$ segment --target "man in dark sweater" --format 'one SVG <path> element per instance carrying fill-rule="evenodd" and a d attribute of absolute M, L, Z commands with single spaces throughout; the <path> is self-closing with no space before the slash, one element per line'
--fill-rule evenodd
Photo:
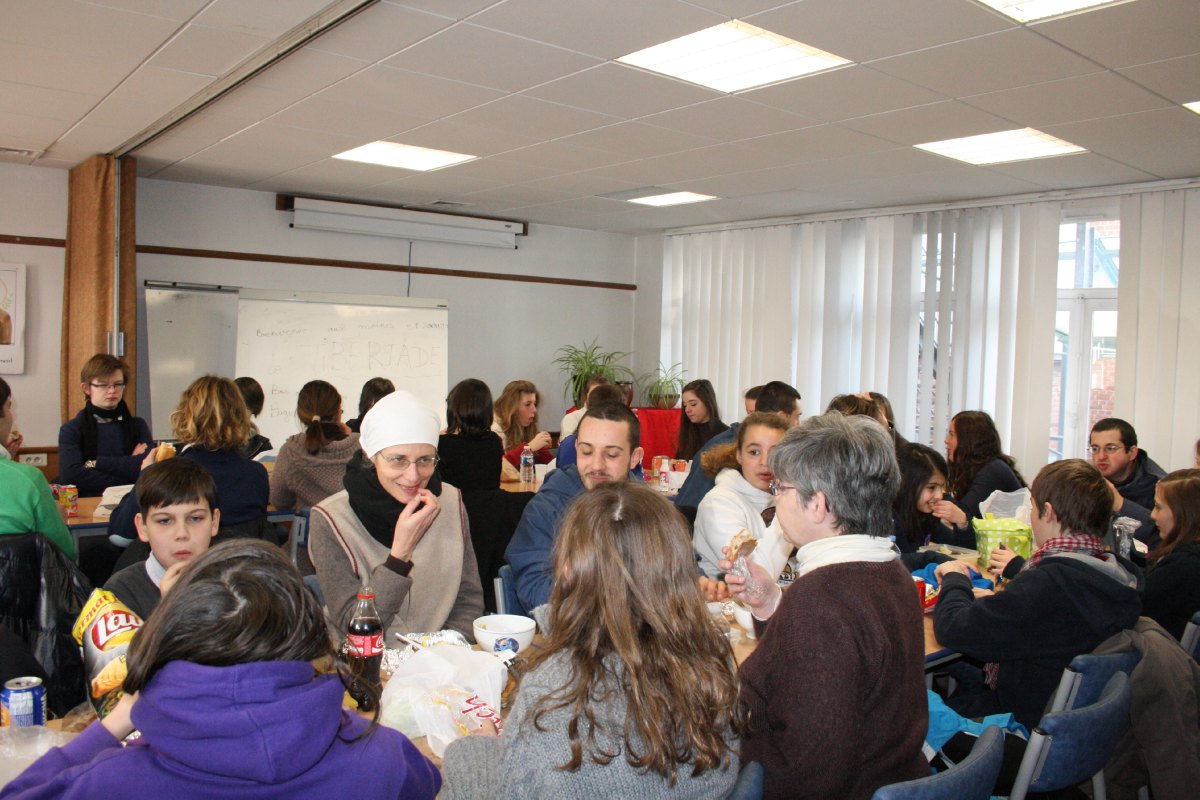
<path fill-rule="evenodd" d="M 843 798 L 865 800 L 883 785 L 927 776 L 930 771 L 921 749 L 929 718 L 924 686 L 924 637 L 921 607 L 912 580 L 891 543 L 891 501 L 900 479 L 890 434 L 876 422 L 864 416 L 845 417 L 837 412 L 810 419 L 788 433 L 770 454 L 778 523 L 785 538 L 797 547 L 797 579 L 784 591 L 759 564 L 748 562 L 749 578 L 727 559 L 720 563 L 734 597 L 750 607 L 762 642 L 740 667 L 750 726 L 742 741 L 742 761 L 758 761 L 764 768 L 766 798 Z"/>
<path fill-rule="evenodd" d="M 1112 510 L 1115 515 L 1129 517 L 1143 523 L 1135 535 L 1152 549 L 1159 543 L 1158 529 L 1149 515 L 1154 503 L 1155 486 L 1166 473 L 1139 447 L 1136 431 L 1130 423 L 1118 418 L 1104 418 L 1094 425 L 1089 436 L 1089 451 L 1093 462 L 1110 485 L 1113 503 Z"/>
<path fill-rule="evenodd" d="M 138 507 L 143 510 L 134 517 L 139 539 L 149 544 L 151 553 L 146 560 L 129 565 L 109 578 L 104 587 L 144 620 L 154 611 L 164 593 L 173 583 L 188 561 L 206 552 L 219 526 L 220 512 L 216 507 L 216 486 L 209 472 L 193 459 L 174 458 L 147 466 L 135 486 Z"/>
<path fill-rule="evenodd" d="M 966 565 L 958 561 L 941 564 L 935 572 L 942 587 L 934 618 L 937 640 L 949 648 L 987 663 L 988 687 L 976 694 L 951 697 L 947 703 L 964 716 L 977 717 L 1010 711 L 1026 727 L 1036 726 L 1066 667 L 1076 655 L 1092 652 L 1105 639 L 1135 624 L 1141 612 L 1141 572 L 1134 564 L 1104 551 L 1102 540 L 1111 514 L 1111 495 L 1108 483 L 1095 467 L 1079 458 L 1052 463 L 1040 471 L 1031 488 L 1033 537 L 1037 550 L 1027 563 L 1007 550 L 992 551 L 989 568 L 1012 581 L 1004 590 L 989 596 L 975 597 Z"/>

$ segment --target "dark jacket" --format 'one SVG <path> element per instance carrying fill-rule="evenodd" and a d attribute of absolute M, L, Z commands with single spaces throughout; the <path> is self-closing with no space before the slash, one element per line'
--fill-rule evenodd
<path fill-rule="evenodd" d="M 1192 615 L 1200 609 L 1200 542 L 1182 545 L 1153 565 L 1146 571 L 1143 604 L 1143 615 L 1155 620 L 1178 640 L 1182 638 L 1183 632 Z"/>
<path fill-rule="evenodd" d="M 97 425 L 97 454 L 95 467 L 85 467 L 82 451 L 82 419 L 85 412 L 81 410 L 77 415 L 62 426 L 59 433 L 59 483 L 76 485 L 81 497 L 100 496 L 107 487 L 134 483 L 139 475 L 144 455 L 131 455 L 126 452 L 121 425 L 114 423 Z M 134 418 L 138 431 L 138 443 L 153 444 L 149 428 L 142 418 Z"/>
<path fill-rule="evenodd" d="M 498 437 L 489 430 L 477 437 L 469 437 L 458 434 L 444 434 L 440 436 L 437 448 L 439 459 L 439 472 L 443 480 L 461 490 L 499 489 L 501 474 L 501 460 L 504 454 L 503 447 Z"/>
<path fill-rule="evenodd" d="M 1141 611 L 1142 578 L 1138 567 L 1109 553 L 1104 560 L 1081 554 L 1060 554 L 1044 558 L 1036 567 L 1022 570 L 1005 590 L 989 597 L 975 598 L 969 578 L 955 573 L 945 575 L 935 613 L 935 634 L 942 645 L 976 659 L 1000 664 L 995 696 L 1001 710 L 1013 713 L 1020 722 L 1030 728 L 1037 724 L 1067 665 L 1075 655 L 1092 652 L 1102 641 L 1134 624 Z"/>
<path fill-rule="evenodd" d="M 516 590 L 524 609 L 530 610 L 548 601 L 552 583 L 552 550 L 557 537 L 558 525 L 571 502 L 585 491 L 576 467 L 570 466 L 550 473 L 537 493 L 525 508 L 516 530 L 505 552 L 508 562 L 513 568 Z"/>
<path fill-rule="evenodd" d="M 1165 476 L 1165 471 L 1150 458 L 1145 450 L 1139 450 L 1129 477 L 1123 482 L 1114 484 L 1122 496 L 1127 500 L 1147 509 L 1153 508 L 1155 490 L 1158 480 Z"/>

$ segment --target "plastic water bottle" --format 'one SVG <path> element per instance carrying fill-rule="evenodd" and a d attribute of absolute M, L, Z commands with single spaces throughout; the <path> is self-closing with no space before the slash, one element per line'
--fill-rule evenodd
<path fill-rule="evenodd" d="M 536 479 L 535 460 L 534 454 L 531 448 L 526 444 L 523 450 L 520 459 L 520 480 L 525 483 L 534 483 Z"/>
<path fill-rule="evenodd" d="M 383 629 L 374 601 L 374 592 L 368 587 L 362 587 L 357 596 L 357 604 L 347 631 L 347 661 L 352 680 L 349 692 L 361 711 L 370 712 L 374 710 L 375 700 L 380 691 L 380 668 L 383 651 Z"/>

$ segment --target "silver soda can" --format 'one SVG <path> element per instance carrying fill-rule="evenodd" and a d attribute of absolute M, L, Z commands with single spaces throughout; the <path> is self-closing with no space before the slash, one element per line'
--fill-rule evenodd
<path fill-rule="evenodd" d="M 3 726 L 26 727 L 46 725 L 46 693 L 41 677 L 22 677 L 8 680 L 0 692 L 0 722 Z"/>

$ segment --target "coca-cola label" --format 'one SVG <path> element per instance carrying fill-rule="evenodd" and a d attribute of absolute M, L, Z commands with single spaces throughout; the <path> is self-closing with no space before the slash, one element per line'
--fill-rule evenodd
<path fill-rule="evenodd" d="M 382 632 L 373 634 L 347 634 L 347 647 L 349 655 L 360 657 L 370 657 L 382 654 L 384 647 L 384 638 Z"/>
<path fill-rule="evenodd" d="M 141 623 L 140 619 L 130 613 L 122 611 L 110 611 L 97 619 L 91 628 L 90 632 L 93 643 L 99 650 L 104 650 L 108 642 L 116 636 L 124 632 L 133 631 L 140 627 Z"/>

